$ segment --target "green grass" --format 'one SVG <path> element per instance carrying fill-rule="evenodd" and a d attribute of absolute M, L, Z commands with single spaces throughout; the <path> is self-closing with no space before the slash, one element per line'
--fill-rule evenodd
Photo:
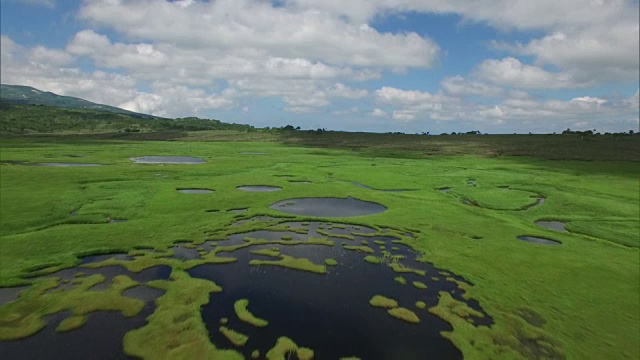
<path fill-rule="evenodd" d="M 306 258 L 296 258 L 288 255 L 280 254 L 280 260 L 259 260 L 255 259 L 250 261 L 248 265 L 256 266 L 267 265 L 284 267 L 313 273 L 322 274 L 326 274 L 326 267 L 323 265 L 316 264 Z"/>
<path fill-rule="evenodd" d="M 419 281 L 413 281 L 412 283 L 414 287 L 418 288 L 419 289 L 427 289 L 427 285 Z"/>
<path fill-rule="evenodd" d="M 407 280 L 403 277 L 401 276 L 397 276 L 399 277 L 395 277 L 394 280 L 395 281 L 403 285 L 406 285 L 407 284 Z"/>
<path fill-rule="evenodd" d="M 270 350 L 266 354 L 266 360 L 284 360 L 290 358 L 290 353 L 295 353 L 295 354 L 299 360 L 312 360 L 314 356 L 314 351 L 308 348 L 300 347 L 292 340 L 286 337 L 278 338 L 275 346 Z"/>
<path fill-rule="evenodd" d="M 372 255 L 368 255 L 364 257 L 364 261 L 368 263 L 375 264 L 379 264 L 382 262 L 381 259 Z"/>
<path fill-rule="evenodd" d="M 301 197 L 351 196 L 385 205 L 389 210 L 379 214 L 349 218 L 348 223 L 377 228 L 415 229 L 416 239 L 402 239 L 435 266 L 464 277 L 474 286 L 464 285 L 467 297 L 475 298 L 496 323 L 490 327 L 474 327 L 457 307 L 437 314 L 452 324 L 453 330 L 446 334 L 467 358 L 534 358 L 537 351 L 545 351 L 549 357 L 626 359 L 640 357 L 637 340 L 640 329 L 639 192 L 638 137 L 607 140 L 604 136 L 585 141 L 574 137 L 505 136 L 415 137 L 330 134 L 313 137 L 297 134 L 281 138 L 266 134 L 241 134 L 225 132 L 175 133 L 176 138 L 196 141 L 132 141 L 160 134 L 12 137 L 0 138 L 0 161 L 55 162 L 90 162 L 108 165 L 90 168 L 53 168 L 0 164 L 0 287 L 29 283 L 25 276 L 35 269 L 77 266 L 82 255 L 134 251 L 141 246 L 166 250 L 177 240 L 183 239 L 200 244 L 216 234 L 257 230 L 262 224 L 231 228 L 237 214 L 205 210 L 249 207 L 243 218 L 260 215 L 282 216 L 267 206 L 282 199 Z M 167 289 L 148 324 L 125 335 L 125 351 L 132 356 L 162 358 L 180 351 L 182 356 L 223 353 L 211 344 L 199 312 L 214 287 L 207 281 L 188 278 L 181 270 L 197 264 L 145 256 L 129 265 L 140 269 L 163 262 L 175 268 L 171 281 L 156 283 Z M 39 330 L 47 303 L 62 308 L 101 308 L 123 304 L 115 292 L 112 300 L 88 291 L 72 296 L 52 293 L 48 299 L 35 293 L 0 308 L 0 333 L 15 336 Z M 208 163 L 200 165 L 134 165 L 127 158 L 145 155 L 182 155 L 202 157 Z M 265 182 L 284 188 L 276 193 L 245 193 L 234 189 L 240 185 Z M 523 234 L 560 240 L 563 245 L 548 247 L 515 240 Z M 567 234 L 534 226 L 539 219 L 555 219 L 567 222 Z M 235 261 L 232 248 L 220 248 L 205 255 L 210 262 Z M 386 193 L 357 188 L 349 182 L 355 181 L 377 188 L 405 188 L 418 190 L 404 193 Z M 217 192 L 204 196 L 185 196 L 174 190 L 180 187 L 212 188 Z M 523 318 L 522 308 L 533 310 L 544 322 L 544 327 L 535 327 Z M 276 175 L 293 175 L 313 182 L 313 186 L 294 186 Z M 530 194 L 544 194 L 545 204 L 526 210 L 518 210 L 530 200 Z M 390 265 L 407 276 L 423 275 L 399 264 Z M 240 156 L 239 151 L 269 152 L 269 157 Z M 482 208 L 461 204 L 463 196 L 478 201 Z M 130 220 L 124 223 L 108 224 L 108 217 Z M 477 187 L 465 185 L 469 178 L 476 179 Z M 453 188 L 448 194 L 434 190 L 443 187 Z M 241 139 L 266 142 L 223 142 Z M 85 158 L 68 158 L 65 154 L 79 154 Z M 236 357 L 237 352 L 226 352 L 224 356 Z"/>
<path fill-rule="evenodd" d="M 242 321 L 257 327 L 264 327 L 268 325 L 268 321 L 257 317 L 252 314 L 247 308 L 249 304 L 249 299 L 239 299 L 234 304 L 234 310 L 239 319 Z"/>
<path fill-rule="evenodd" d="M 234 345 L 238 347 L 244 346 L 249 339 L 249 337 L 248 336 L 224 326 L 220 326 L 219 331 Z"/>
<path fill-rule="evenodd" d="M 412 311 L 408 309 L 401 307 L 396 307 L 388 310 L 389 315 L 407 322 L 412 323 L 419 323 L 420 321 L 419 317 Z"/>
<path fill-rule="evenodd" d="M 346 245 L 342 247 L 346 250 L 348 250 L 355 251 L 369 254 L 374 253 L 374 250 L 368 246 L 364 245 L 360 246 L 356 245 L 350 246 L 352 245 Z"/>
<path fill-rule="evenodd" d="M 398 304 L 396 300 L 380 295 L 375 295 L 370 299 L 369 304 L 374 307 L 390 308 L 394 308 L 398 306 Z"/>
<path fill-rule="evenodd" d="M 336 266 L 338 264 L 336 260 L 334 259 L 325 259 L 325 261 L 324 261 L 326 265 L 331 266 Z"/>

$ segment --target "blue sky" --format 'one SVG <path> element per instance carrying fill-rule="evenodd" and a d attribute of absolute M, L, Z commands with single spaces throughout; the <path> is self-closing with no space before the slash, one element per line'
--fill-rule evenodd
<path fill-rule="evenodd" d="M 182 1 L 148 0 L 96 0 L 74 1 L 48 0 L 1 0 L 2 83 L 26 85 L 53 92 L 166 117 L 198 116 L 261 126 L 295 126 L 355 131 L 429 133 L 478 130 L 491 133 L 554 132 L 568 128 L 613 131 L 638 130 L 639 46 L 638 1 L 624 0 L 591 1 L 581 0 L 548 1 L 494 0 L 463 1 L 443 0 L 283 0 L 275 2 L 251 0 Z"/>

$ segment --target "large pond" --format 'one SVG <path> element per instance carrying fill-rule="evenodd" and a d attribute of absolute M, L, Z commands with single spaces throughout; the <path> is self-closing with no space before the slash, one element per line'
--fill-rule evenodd
<path fill-rule="evenodd" d="M 201 164 L 206 162 L 203 159 L 195 157 L 183 156 L 144 156 L 140 157 L 129 158 L 135 163 L 144 164 Z"/>
<path fill-rule="evenodd" d="M 54 330 L 64 318 L 72 315 L 68 311 L 50 315 L 44 319 L 47 324 L 42 330 L 24 340 L 0 342 L 0 353 L 9 358 L 124 358 L 122 341 L 125 332 L 144 326 L 146 317 L 154 311 L 153 301 L 163 292 L 143 285 L 151 280 L 168 278 L 172 269 L 165 265 L 153 266 L 152 257 L 163 263 L 176 261 L 185 266 L 191 276 L 215 282 L 223 291 L 210 294 L 209 303 L 202 308 L 202 317 L 212 342 L 219 348 L 236 350 L 249 358 L 254 350 L 259 350 L 262 357 L 275 345 L 278 338 L 286 336 L 302 347 L 313 349 L 316 359 L 335 359 L 352 356 L 364 359 L 462 359 L 462 352 L 440 334 L 452 330 L 450 324 L 429 312 L 446 297 L 462 306 L 463 319 L 477 326 L 493 324 L 492 320 L 475 300 L 465 299 L 465 290 L 471 285 L 462 278 L 417 259 L 422 256 L 402 242 L 412 241 L 412 234 L 400 230 L 371 228 L 349 224 L 334 224 L 319 222 L 294 222 L 285 218 L 259 216 L 236 221 L 234 225 L 263 224 L 262 229 L 232 235 L 198 244 L 188 241 L 178 243 L 166 252 L 149 249 L 137 250 L 131 253 L 85 257 L 80 266 L 37 277 L 60 279 L 57 287 L 46 290 L 45 294 L 67 294 L 92 275 L 101 274 L 106 279 L 85 291 L 110 291 L 117 275 L 126 275 L 141 284 L 123 291 L 122 296 L 142 299 L 146 305 L 134 318 L 126 318 L 118 312 L 101 311 L 89 314 L 86 324 L 72 331 L 58 333 Z M 248 301 L 248 310 L 256 317 L 268 321 L 268 326 L 261 327 L 241 316 L 237 309 L 240 301 Z M 239 346 L 221 330 L 221 324 L 228 329 L 247 336 L 245 345 Z M 235 261 L 228 263 L 203 263 L 212 256 Z M 137 273 L 129 272 L 124 268 L 137 264 L 147 268 Z M 387 309 L 376 303 L 376 296 L 385 296 Z"/>
<path fill-rule="evenodd" d="M 282 200 L 271 205 L 270 208 L 276 210 L 290 214 L 323 217 L 348 217 L 374 214 L 384 212 L 387 208 L 380 204 L 372 202 L 360 200 L 352 197 L 342 198 L 299 198 Z"/>
<path fill-rule="evenodd" d="M 313 349 L 317 359 L 335 359 L 350 356 L 366 359 L 451 359 L 462 358 L 460 351 L 441 335 L 440 331 L 452 331 L 450 325 L 426 309 L 437 305 L 439 292 L 444 291 L 483 315 L 469 320 L 478 325 L 492 322 L 475 301 L 466 301 L 456 281 L 465 282 L 462 278 L 442 271 L 427 263 L 415 261 L 418 254 L 405 245 L 397 244 L 398 238 L 376 233 L 375 229 L 346 225 L 331 225 L 315 222 L 307 223 L 291 222 L 278 225 L 288 226 L 294 231 L 275 231 L 263 230 L 233 235 L 227 240 L 205 243 L 204 249 L 210 246 L 230 246 L 246 244 L 247 238 L 282 242 L 283 244 L 259 244 L 220 255 L 235 257 L 237 261 L 226 265 L 210 264 L 197 266 L 188 272 L 194 277 L 212 280 L 223 288 L 223 292 L 211 294 L 209 305 L 204 306 L 202 313 L 212 342 L 222 348 L 234 347 L 219 331 L 221 319 L 228 319 L 226 326 L 249 337 L 247 344 L 239 349 L 248 358 L 254 349 L 266 350 L 272 347 L 279 336 L 288 336 L 301 346 Z M 391 316 L 386 309 L 373 307 L 368 303 L 376 294 L 397 300 L 398 306 L 409 309 L 417 315 L 420 323 L 410 323 Z M 268 321 L 268 326 L 259 328 L 239 320 L 234 312 L 234 303 L 240 299 L 249 299 L 249 310 L 257 317 Z M 304 258 L 316 265 L 325 273 L 315 273 L 268 263 L 285 257 Z M 193 249 L 176 249 L 179 258 L 196 259 L 199 253 Z M 304 243 L 313 238 L 326 238 L 335 242 L 333 246 Z M 397 273 L 390 265 L 394 261 L 401 269 L 412 269 L 418 272 Z M 336 266 L 322 266 L 328 259 L 335 260 Z M 426 310 L 416 307 L 416 302 L 424 302 Z M 378 259 L 381 263 L 364 261 L 366 255 L 369 260 Z M 260 265 L 253 263 L 261 260 L 267 262 Z M 271 255 L 255 254 L 270 251 Z M 305 229 L 306 234 L 299 233 L 299 229 Z"/>

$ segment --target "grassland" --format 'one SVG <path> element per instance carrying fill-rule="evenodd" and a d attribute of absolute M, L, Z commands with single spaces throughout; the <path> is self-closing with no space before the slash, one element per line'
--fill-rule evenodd
<path fill-rule="evenodd" d="M 401 227 L 417 235 L 409 245 L 424 253 L 424 260 L 462 276 L 473 284 L 466 293 L 481 304 L 496 322 L 492 328 L 475 327 L 463 317 L 474 318 L 468 309 L 441 294 L 439 307 L 429 310 L 453 324 L 454 331 L 447 335 L 469 359 L 531 357 L 542 354 L 575 359 L 592 358 L 624 359 L 640 357 L 638 338 L 640 331 L 639 201 L 640 149 L 637 137 L 597 137 L 589 138 L 554 136 L 427 136 L 375 135 L 246 133 L 196 132 L 78 135 L 50 135 L 2 138 L 0 177 L 0 287 L 27 283 L 25 276 L 35 269 L 76 266 L 79 256 L 141 248 L 169 248 L 176 240 L 206 241 L 208 232 L 227 229 L 237 216 L 228 209 L 249 208 L 243 216 L 282 215 L 267 206 L 281 199 L 316 196 L 354 197 L 383 204 L 389 209 L 383 213 L 347 219 L 363 226 Z M 217 288 L 204 280 L 189 279 L 189 290 L 176 285 L 174 280 L 155 283 L 166 292 L 147 326 L 128 333 L 124 342 L 127 354 L 165 359 L 168 353 L 226 355 L 210 343 L 198 309 Z M 202 157 L 208 163 L 199 165 L 133 165 L 127 158 L 145 155 L 181 155 Z M 6 161 L 47 162 L 92 162 L 106 165 L 92 168 L 55 168 L 14 165 Z M 248 183 L 281 186 L 283 191 L 272 193 L 245 193 L 234 188 Z M 515 240 L 520 235 L 537 236 L 561 241 L 561 246 L 548 247 Z M 536 220 L 559 220 L 567 223 L 567 234 L 534 226 Z M 185 195 L 175 190 L 186 187 L 215 189 L 215 194 Z M 376 189 L 416 189 L 401 193 L 387 193 L 353 186 L 353 180 Z M 85 314 L 94 301 L 78 296 L 77 315 Z M 544 205 L 521 210 L 530 204 L 532 195 L 545 197 Z M 523 314 L 535 314 L 545 325 L 533 326 Z M 298 187 L 288 182 L 292 179 L 306 179 L 313 184 Z M 463 198 L 475 199 L 483 207 L 464 205 Z M 68 320 L 66 326 L 74 327 L 83 321 L 81 317 Z M 266 152 L 270 156 L 244 155 L 239 152 Z M 280 348 L 290 351 L 298 346 L 283 342 Z M 28 296 L 49 286 L 41 282 Z M 177 139 L 190 141 L 153 141 L 148 138 Z M 108 291 L 115 300 L 121 290 L 113 289 Z M 129 220 L 122 223 L 108 223 L 109 218 Z M 148 339 L 156 339 L 161 346 L 149 346 Z M 397 266 L 397 271 L 412 273 L 412 269 Z M 180 271 L 174 271 L 172 278 L 186 276 Z M 31 328 L 35 331 L 43 325 L 35 321 Z M 177 348 L 180 343 L 193 344 L 188 348 Z M 475 186 L 467 185 L 467 179 L 475 179 Z M 272 352 L 270 358 L 277 358 L 281 352 Z M 450 187 L 448 194 L 436 189 Z"/>

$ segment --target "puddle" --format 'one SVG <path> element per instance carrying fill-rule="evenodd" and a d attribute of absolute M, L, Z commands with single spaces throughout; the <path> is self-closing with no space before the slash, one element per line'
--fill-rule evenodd
<path fill-rule="evenodd" d="M 18 296 L 21 291 L 26 289 L 30 286 L 19 286 L 15 287 L 8 287 L 0 288 L 0 306 L 16 300 L 18 299 Z"/>
<path fill-rule="evenodd" d="M 282 187 L 263 185 L 244 185 L 246 186 L 242 186 L 236 187 L 236 189 L 244 191 L 253 192 L 274 192 L 282 190 Z"/>
<path fill-rule="evenodd" d="M 534 243 L 538 244 L 549 245 L 561 245 L 561 243 L 557 241 L 549 239 L 542 238 L 529 236 L 518 236 L 517 239 L 520 240 Z"/>
<path fill-rule="evenodd" d="M 388 192 L 403 192 L 412 191 L 414 190 L 398 189 L 392 189 L 386 190 L 380 189 L 376 189 L 360 183 L 356 182 L 352 182 L 352 184 L 358 187 L 366 189 L 375 191 Z"/>
<path fill-rule="evenodd" d="M 221 265 L 201 265 L 189 270 L 190 276 L 213 280 L 224 289 L 222 293 L 212 293 L 208 304 L 202 308 L 202 317 L 209 332 L 211 341 L 218 347 L 231 348 L 231 343 L 219 332 L 220 318 L 228 318 L 228 327 L 249 336 L 246 345 L 238 349 L 248 358 L 255 348 L 263 353 L 274 345 L 279 336 L 288 336 L 299 345 L 314 349 L 316 359 L 335 359 L 350 356 L 366 359 L 391 359 L 462 358 L 461 352 L 450 342 L 440 335 L 440 331 L 451 331 L 450 325 L 438 317 L 416 307 L 416 302 L 423 301 L 428 308 L 438 304 L 438 291 L 446 291 L 455 299 L 484 314 L 484 318 L 473 318 L 476 324 L 490 325 L 492 320 L 475 301 L 465 301 L 455 281 L 434 281 L 430 278 L 441 271 L 427 263 L 414 260 L 420 255 L 405 245 L 392 243 L 394 236 L 360 236 L 350 233 L 354 240 L 336 239 L 334 246 L 308 244 L 304 245 L 256 245 L 220 255 L 237 257 L 237 262 Z M 354 230 L 361 232 L 377 232 L 373 229 L 345 224 L 331 224 L 315 222 L 291 222 L 279 224 L 306 230 L 307 235 L 288 231 L 268 231 L 264 230 L 232 235 L 229 239 L 215 242 L 219 247 L 243 243 L 245 237 L 274 240 L 291 237 L 290 241 L 327 237 L 317 231 Z M 425 271 L 424 276 L 414 273 L 398 273 L 385 263 L 374 265 L 364 261 L 365 253 L 345 249 L 342 244 L 357 246 L 363 241 L 384 243 L 388 249 L 395 248 L 391 254 L 406 257 L 400 263 L 408 268 Z M 266 253 L 275 249 L 280 254 L 307 259 L 315 264 L 324 264 L 328 258 L 337 266 L 326 266 L 326 274 L 319 274 L 288 268 L 266 265 L 252 266 L 247 264 L 252 260 L 274 260 L 273 256 L 252 254 L 251 251 L 261 250 Z M 408 323 L 390 316 L 385 309 L 375 308 L 368 303 L 375 293 L 396 299 L 400 306 L 415 312 L 421 321 L 416 324 Z M 240 321 L 234 313 L 234 302 L 243 298 L 249 299 L 248 309 L 256 316 L 269 322 L 267 327 L 258 328 Z M 385 258 L 381 249 L 372 245 L 370 256 Z M 401 275 L 408 283 L 403 285 L 394 280 Z M 451 280 L 464 281 L 451 273 Z M 418 281 L 427 288 L 419 288 L 414 284 Z"/>
<path fill-rule="evenodd" d="M 536 197 L 536 203 L 526 208 L 529 209 L 534 208 L 539 206 L 545 203 L 545 198 L 538 197 L 537 199 Z"/>
<path fill-rule="evenodd" d="M 310 181 L 299 181 L 289 180 L 289 183 L 296 184 L 312 184 L 312 182 Z"/>
<path fill-rule="evenodd" d="M 142 300 L 146 302 L 151 302 L 163 294 L 164 294 L 164 290 L 158 289 L 143 285 L 139 285 L 132 288 L 127 289 L 122 292 L 123 296 L 135 298 Z"/>
<path fill-rule="evenodd" d="M 565 224 L 564 222 L 556 221 L 537 221 L 536 220 L 535 225 L 551 230 L 562 232 L 568 232 L 565 228 Z"/>
<path fill-rule="evenodd" d="M 480 207 L 480 205 L 475 201 L 474 201 L 467 199 L 463 199 L 462 202 L 467 205 L 476 207 Z"/>
<path fill-rule="evenodd" d="M 384 212 L 387 208 L 380 204 L 356 199 L 352 197 L 346 198 L 306 198 L 288 199 L 276 202 L 269 207 L 275 210 L 287 213 L 297 215 L 317 216 L 324 217 L 346 217 L 368 215 Z"/>
<path fill-rule="evenodd" d="M 103 164 L 87 163 L 34 163 L 32 164 L 23 164 L 26 165 L 30 166 L 49 167 L 88 167 L 103 166 Z"/>
<path fill-rule="evenodd" d="M 186 260 L 199 259 L 200 257 L 198 250 L 195 248 L 191 248 L 186 246 L 187 243 L 180 243 L 170 248 L 174 253 L 173 257 L 179 259 Z"/>
<path fill-rule="evenodd" d="M 468 186 L 474 186 L 475 188 L 476 184 L 476 181 L 472 179 L 468 179 L 466 182 Z"/>
<path fill-rule="evenodd" d="M 78 215 L 77 211 L 72 211 L 69 215 L 73 217 L 76 217 Z"/>
<path fill-rule="evenodd" d="M 109 223 L 121 223 L 126 222 L 129 220 L 125 219 L 111 219 L 110 218 Z"/>
<path fill-rule="evenodd" d="M 142 164 L 201 164 L 206 162 L 203 159 L 194 157 L 184 156 L 144 156 L 131 158 L 129 159 L 135 163 Z"/>
<path fill-rule="evenodd" d="M 188 194 L 208 194 L 213 192 L 215 191 L 210 189 L 196 188 L 179 188 L 175 190 L 179 191 L 177 192 Z"/>
<path fill-rule="evenodd" d="M 85 264 L 104 261 L 112 258 L 118 260 L 129 261 L 134 259 L 134 258 L 128 255 L 124 254 L 107 254 L 103 255 L 99 255 L 83 257 L 81 260 L 81 264 Z"/>
<path fill-rule="evenodd" d="M 231 209 L 226 212 L 233 213 L 244 213 L 248 211 L 248 208 L 240 208 L 236 209 Z"/>
<path fill-rule="evenodd" d="M 447 193 L 451 191 L 451 188 L 449 187 L 445 187 L 441 188 L 438 188 L 437 190 L 444 193 Z"/>

